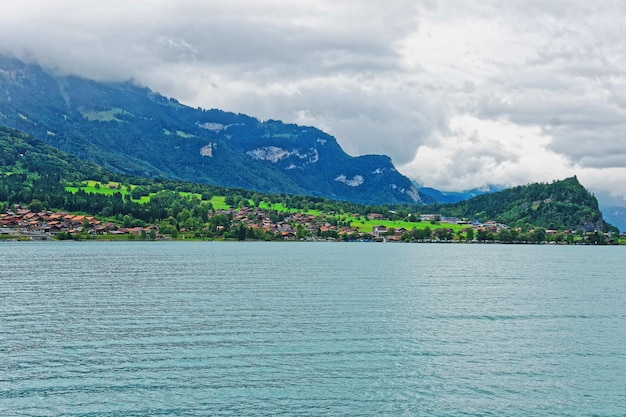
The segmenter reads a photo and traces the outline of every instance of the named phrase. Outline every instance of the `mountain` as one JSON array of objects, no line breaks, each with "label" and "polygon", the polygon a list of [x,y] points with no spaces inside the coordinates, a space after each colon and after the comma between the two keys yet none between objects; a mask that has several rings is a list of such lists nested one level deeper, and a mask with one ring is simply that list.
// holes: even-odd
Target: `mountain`
[{"label": "mountain", "polygon": [[313,127],[305,127],[273,120],[262,121],[250,116],[217,110],[194,109],[133,83],[101,83],[74,76],[59,75],[35,65],[27,64],[10,57],[0,56],[0,124],[18,129],[72,155],[92,161],[113,172],[148,177],[173,179],[275,193],[309,195],[368,204],[407,203],[420,202],[420,195],[409,179],[399,173],[388,156],[374,155],[351,157],[342,150],[335,138]]},{"label": "mountain", "polygon": [[492,193],[500,191],[504,188],[500,187],[494,186],[489,186],[486,188],[478,188],[460,192],[445,192],[429,187],[421,187],[414,182],[423,201],[424,201],[430,204],[433,203],[446,204],[455,203],[466,200],[484,194]]},{"label": "mountain", "polygon": [[581,229],[587,231],[604,231],[612,227],[604,223],[596,198],[585,189],[575,176],[559,181],[555,181],[549,184],[537,183],[507,189],[499,192],[477,196],[468,200],[439,207],[441,214],[460,217],[477,218],[484,221],[493,220],[513,226],[522,227],[528,225],[543,227],[547,229],[574,230]]},{"label": "mountain", "polygon": [[604,219],[611,224],[615,226],[622,231],[626,231],[626,207],[610,206],[601,206]]}]

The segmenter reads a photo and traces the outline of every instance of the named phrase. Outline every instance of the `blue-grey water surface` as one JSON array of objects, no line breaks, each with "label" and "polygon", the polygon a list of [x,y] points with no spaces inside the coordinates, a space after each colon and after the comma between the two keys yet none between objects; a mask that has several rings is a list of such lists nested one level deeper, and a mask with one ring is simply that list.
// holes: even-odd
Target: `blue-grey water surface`
[{"label": "blue-grey water surface", "polygon": [[614,416],[626,414],[626,248],[560,246],[338,243],[97,242],[13,243],[0,243],[0,416],[274,416],[278,415],[427,416]]}]

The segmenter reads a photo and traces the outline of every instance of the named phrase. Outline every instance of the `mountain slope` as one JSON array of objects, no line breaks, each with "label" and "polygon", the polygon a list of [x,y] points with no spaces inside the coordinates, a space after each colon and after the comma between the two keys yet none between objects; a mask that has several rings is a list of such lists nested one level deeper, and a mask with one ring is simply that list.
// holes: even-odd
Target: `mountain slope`
[{"label": "mountain slope", "polygon": [[622,231],[626,231],[626,207],[610,206],[602,206],[603,218],[608,222],[615,226]]},{"label": "mountain slope", "polygon": [[607,228],[602,218],[602,214],[599,209],[597,200],[579,183],[576,177],[572,177],[549,184],[536,183],[524,186],[520,186],[494,193],[481,195],[455,204],[441,206],[440,210],[442,214],[463,217],[476,217],[482,220],[493,220],[513,226],[524,226],[528,224],[543,227],[547,229],[581,229],[586,231],[603,230]]},{"label": "mountain slope", "polygon": [[62,207],[65,203],[64,197],[65,191],[62,181],[81,181],[88,178],[100,179],[108,173],[96,164],[70,156],[55,148],[45,144],[33,137],[12,129],[0,126],[0,202],[5,201],[23,203],[27,203],[34,199],[41,199],[44,195],[52,207]]},{"label": "mountain slope", "polygon": [[409,179],[400,174],[386,156],[372,155],[353,157],[346,154],[333,137],[313,127],[305,127],[274,121],[263,122],[249,116],[216,110],[194,109],[130,83],[99,83],[77,77],[55,75],[35,65],[29,65],[12,58],[0,56],[0,123],[32,135],[55,147],[81,158],[93,161],[114,172],[149,177],[174,179],[277,193],[303,194],[370,204],[420,201],[419,194]]}]

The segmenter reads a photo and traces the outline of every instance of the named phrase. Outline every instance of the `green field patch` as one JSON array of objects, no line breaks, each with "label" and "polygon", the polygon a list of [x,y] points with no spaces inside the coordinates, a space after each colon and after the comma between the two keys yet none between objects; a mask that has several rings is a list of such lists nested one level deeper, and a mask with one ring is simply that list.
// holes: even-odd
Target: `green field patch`
[{"label": "green field patch", "polygon": [[[81,183],[80,186],[66,186],[65,190],[74,194],[81,190],[89,194],[96,194],[113,195],[119,192],[123,197],[130,193],[129,192],[126,186],[122,185],[118,182],[114,182],[112,181],[106,184],[96,181],[88,180]],[[135,202],[142,204],[150,201],[150,196],[143,196],[139,199],[131,199]],[[135,187],[135,185],[129,185],[131,189]],[[121,189],[117,187],[121,185]]]},{"label": "green field patch", "polygon": [[410,222],[398,220],[370,220],[368,219],[360,220],[352,218],[350,226],[358,228],[360,232],[371,233],[374,227],[379,226],[384,226],[388,229],[392,228],[397,230],[398,229],[403,228],[407,230],[418,229],[423,229],[428,227],[432,230],[439,228],[446,228],[451,229],[455,232],[459,231],[468,226],[466,225],[460,225],[452,223],[440,223],[432,224],[429,222]]},{"label": "green field patch", "polygon": [[[288,208],[281,203],[270,203],[260,202],[258,207],[263,210],[270,210],[287,213],[297,213],[297,212],[308,215],[312,215],[317,217],[324,214],[322,211],[313,209],[305,210],[294,208]],[[254,202],[250,201],[251,207]]]},{"label": "green field patch", "polygon": [[93,194],[99,194],[112,195],[116,193],[121,193],[123,196],[129,193],[125,188],[119,189],[115,187],[111,188],[107,185],[103,185],[94,181],[87,181],[78,186],[66,186],[65,189],[70,192],[75,193],[80,189],[88,193]]},{"label": "green field patch", "polygon": [[117,115],[122,114],[130,114],[120,108],[114,108],[104,111],[82,111],[81,114],[84,118],[90,121],[100,121],[105,122],[114,121],[121,122],[121,120],[116,118]]},{"label": "green field patch", "polygon": [[293,208],[288,208],[282,204],[280,203],[270,203],[260,202],[259,204],[259,208],[265,210],[272,210],[280,212],[297,212],[300,210]]},{"label": "green field patch", "polygon": [[201,194],[197,193],[185,192],[180,191],[177,193],[181,196],[189,199],[196,198],[200,200],[202,200],[202,198]]},{"label": "green field patch", "polygon": [[[66,191],[76,194],[80,190],[90,194],[96,194],[113,195],[120,192],[123,197],[131,192],[127,188],[134,189],[138,185],[130,184],[124,185],[118,182],[112,181],[108,183],[104,184],[100,182],[92,180],[86,180],[79,185],[65,186]],[[213,196],[209,201],[213,206],[214,209],[221,209],[225,210],[231,207],[225,203],[225,196]],[[177,193],[184,198],[197,198],[198,200],[202,200],[202,195],[198,193],[184,192],[181,191]],[[147,196],[143,196],[139,199],[132,199],[132,201],[142,204],[149,202],[152,196],[158,194],[154,192]]]},{"label": "green field patch", "polygon": [[225,196],[213,196],[209,202],[212,204],[214,210],[226,210],[230,209],[230,206],[225,203]]}]

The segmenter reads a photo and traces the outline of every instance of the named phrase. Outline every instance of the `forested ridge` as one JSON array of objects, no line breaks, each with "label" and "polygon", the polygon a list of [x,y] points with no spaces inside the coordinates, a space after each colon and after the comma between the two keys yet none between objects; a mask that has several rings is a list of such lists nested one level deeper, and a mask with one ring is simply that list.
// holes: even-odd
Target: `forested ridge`
[{"label": "forested ridge", "polygon": [[483,195],[464,201],[449,205],[441,206],[440,210],[442,214],[453,216],[477,218],[484,221],[493,220],[513,226],[537,225],[550,229],[570,229],[603,230],[604,226],[601,213],[596,198],[585,189],[575,176],[566,179],[549,183],[537,183],[510,188],[497,193]]},{"label": "forested ridge", "polygon": [[112,172],[150,178],[179,180],[235,188],[242,188],[266,193],[310,195],[338,200],[369,204],[419,201],[419,193],[410,180],[395,169],[390,158],[383,155],[365,155],[353,157],[344,152],[334,137],[312,126],[301,126],[274,120],[263,121],[251,116],[214,109],[192,108],[145,88],[129,83],[102,83],[77,77],[54,74],[41,67],[24,63],[16,59],[0,55],[0,123],[18,129],[70,154],[96,163]]}]

